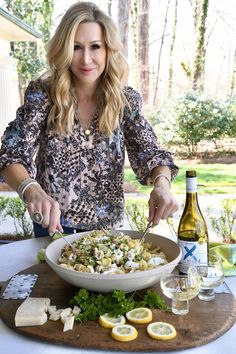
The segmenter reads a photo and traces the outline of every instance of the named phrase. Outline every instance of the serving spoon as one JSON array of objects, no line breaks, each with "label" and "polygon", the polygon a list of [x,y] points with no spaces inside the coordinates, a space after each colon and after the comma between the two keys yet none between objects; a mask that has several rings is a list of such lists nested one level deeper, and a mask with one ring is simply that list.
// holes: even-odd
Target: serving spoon
[{"label": "serving spoon", "polygon": [[139,241],[140,241],[141,244],[143,242],[148,231],[151,227],[152,225],[152,221],[149,221],[146,228],[141,236]]}]

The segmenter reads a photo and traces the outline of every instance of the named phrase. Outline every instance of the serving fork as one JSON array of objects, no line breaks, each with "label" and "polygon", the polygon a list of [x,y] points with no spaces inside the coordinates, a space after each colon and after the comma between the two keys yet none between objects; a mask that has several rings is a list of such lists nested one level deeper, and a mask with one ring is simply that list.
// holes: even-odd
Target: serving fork
[{"label": "serving fork", "polygon": [[147,233],[152,226],[152,221],[149,221],[146,228],[140,238],[140,242],[141,244],[144,240]]},{"label": "serving fork", "polygon": [[61,231],[57,231],[55,232],[50,236],[52,237],[56,234],[58,234],[62,239],[63,237],[63,239],[71,248],[74,255],[75,253],[75,246],[70,242],[69,242],[63,234],[64,233],[59,232]]}]

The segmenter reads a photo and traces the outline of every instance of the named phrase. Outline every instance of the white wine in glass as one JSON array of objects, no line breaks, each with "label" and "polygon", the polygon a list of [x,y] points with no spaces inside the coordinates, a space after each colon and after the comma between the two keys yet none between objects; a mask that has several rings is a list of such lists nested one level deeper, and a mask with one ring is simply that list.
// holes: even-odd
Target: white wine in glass
[{"label": "white wine in glass", "polygon": [[200,288],[200,277],[197,275],[186,275],[170,274],[160,279],[162,280],[160,282],[161,289],[164,295],[172,300],[172,311],[174,314],[183,315],[187,314],[189,311],[189,300],[190,300],[198,295]]},{"label": "white wine in glass", "polygon": [[199,299],[206,301],[210,301],[214,299],[215,297],[215,291],[214,289],[222,284],[224,280],[224,273],[222,263],[220,257],[216,255],[209,255],[208,265],[200,265],[198,266],[198,270],[201,280],[200,290],[198,296]]}]

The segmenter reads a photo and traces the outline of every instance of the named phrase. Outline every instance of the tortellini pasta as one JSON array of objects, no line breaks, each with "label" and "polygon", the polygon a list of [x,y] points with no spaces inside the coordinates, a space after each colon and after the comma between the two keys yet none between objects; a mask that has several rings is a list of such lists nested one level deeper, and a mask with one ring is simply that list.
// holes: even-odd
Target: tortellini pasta
[{"label": "tortellini pasta", "polygon": [[110,234],[108,231],[94,231],[77,240],[73,241],[74,253],[69,245],[66,245],[62,250],[58,260],[59,263],[62,267],[75,270],[81,272],[85,272],[101,274],[121,274],[152,269],[164,264],[168,263],[166,256],[160,249],[159,247],[153,247],[150,243],[146,242],[140,243],[139,239],[133,239],[128,235],[126,235],[121,232],[115,235]]}]

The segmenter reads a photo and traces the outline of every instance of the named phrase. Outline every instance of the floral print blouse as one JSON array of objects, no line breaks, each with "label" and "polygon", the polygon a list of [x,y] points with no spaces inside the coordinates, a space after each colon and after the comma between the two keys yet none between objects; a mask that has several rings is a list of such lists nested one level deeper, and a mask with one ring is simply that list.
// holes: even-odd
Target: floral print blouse
[{"label": "floral print blouse", "polygon": [[124,213],[124,195],[123,186],[125,151],[126,147],[131,166],[141,184],[146,184],[153,168],[162,165],[168,166],[171,170],[173,179],[179,170],[175,165],[170,153],[162,149],[158,144],[152,128],[148,122],[141,114],[141,99],[139,93],[130,87],[125,87],[124,92],[130,107],[126,106],[119,126],[111,137],[107,137],[98,131],[98,114],[95,115],[90,128],[91,134],[87,138],[77,119],[75,121],[73,135],[63,136],[54,131],[47,128],[47,117],[51,107],[51,102],[41,80],[37,80],[30,83],[26,91],[24,105],[17,110],[16,119],[9,124],[2,138],[2,145],[0,151],[0,171],[12,163],[20,163],[24,165],[31,177],[37,180],[46,193],[59,202],[61,210],[61,222],[63,226],[87,230],[106,228],[118,228],[122,226]]}]

